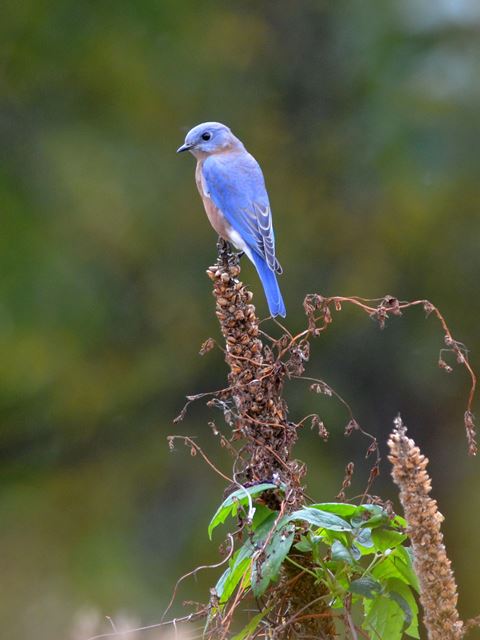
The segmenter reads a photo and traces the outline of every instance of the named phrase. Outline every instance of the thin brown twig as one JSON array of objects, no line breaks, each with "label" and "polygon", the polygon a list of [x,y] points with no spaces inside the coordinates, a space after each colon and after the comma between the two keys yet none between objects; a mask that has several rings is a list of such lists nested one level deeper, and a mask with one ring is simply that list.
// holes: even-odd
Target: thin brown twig
[{"label": "thin brown twig", "polygon": [[214,391],[208,392],[204,392],[193,395],[186,396],[187,401],[178,415],[173,419],[173,423],[176,424],[184,419],[189,405],[196,401],[210,396],[214,396],[214,397],[225,394],[230,391],[231,391],[231,387],[227,387],[222,389]]},{"label": "thin brown twig", "polygon": [[[362,298],[355,298],[335,297],[328,299],[332,301],[349,302],[360,307],[371,315],[375,315],[381,307],[383,301],[389,298],[398,303],[397,309],[401,311],[416,306],[422,306],[426,312],[428,317],[432,312],[439,321],[444,331],[446,339],[447,345],[456,355],[460,357],[459,363],[464,365],[471,379],[471,387],[469,393],[467,405],[467,409],[471,412],[477,383],[477,378],[468,360],[465,347],[460,343],[454,339],[444,317],[438,308],[429,301],[425,299],[420,299],[412,301],[403,301],[401,302],[390,296],[385,296],[381,301],[379,306],[375,308],[363,303],[376,301]],[[389,311],[395,313],[393,309],[384,308],[387,316]]]},{"label": "thin brown twig", "polygon": [[135,633],[146,631],[174,624],[180,622],[190,622],[199,619],[205,615],[205,611],[197,611],[186,616],[166,621],[129,629],[125,630],[95,635],[88,638],[87,640],[99,640],[107,638],[114,638],[125,635]]},{"label": "thin brown twig", "polygon": [[178,579],[176,583],[170,600],[160,620],[163,621],[168,612],[172,606],[174,601],[176,597],[177,591],[180,584],[183,580],[189,577],[196,575],[200,570],[209,569],[213,569],[218,568],[222,566],[229,561],[233,554],[234,548],[234,542],[233,537],[230,533],[227,534],[230,544],[230,548],[225,558],[220,562],[215,564],[207,565],[202,565],[197,567],[193,570],[185,574]]},{"label": "thin brown twig", "polygon": [[187,436],[177,435],[168,435],[167,439],[171,448],[173,445],[173,441],[179,439],[183,441],[185,445],[189,445],[191,448],[191,450],[195,450],[195,452],[200,454],[207,464],[221,477],[231,483],[233,483],[232,479],[221,472],[209,459],[198,444],[195,443],[191,438]]},{"label": "thin brown twig", "polygon": [[[283,623],[276,628],[277,633],[285,629],[293,623],[300,617],[302,613],[315,604],[331,597],[329,593],[324,595],[320,596],[309,602]],[[330,611],[324,614],[313,614],[309,617],[315,616],[318,617],[322,616],[323,617],[332,616],[332,613]]]},{"label": "thin brown twig", "polygon": [[[444,340],[447,350],[455,354],[458,363],[464,366],[470,378],[470,386],[466,409],[464,415],[464,424],[466,431],[469,455],[476,455],[477,449],[475,420],[473,413],[473,405],[477,384],[477,377],[468,359],[468,353],[466,347],[461,343],[454,339],[450,329],[443,315],[438,308],[426,299],[418,299],[411,301],[400,301],[393,296],[387,295],[382,298],[370,299],[354,296],[348,297],[342,296],[326,297],[316,294],[310,294],[305,299],[304,306],[309,318],[309,328],[293,338],[287,350],[297,341],[323,330],[332,322],[331,304],[337,312],[342,309],[342,304],[347,303],[356,306],[378,321],[382,329],[385,325],[385,321],[392,315],[402,315],[402,311],[413,307],[422,306],[427,316],[432,314],[437,318],[444,332]],[[441,355],[445,349],[441,349],[439,360],[439,366],[447,371],[452,369],[443,362]],[[320,316],[315,315],[314,310],[320,310]],[[316,326],[319,322],[323,322],[321,327]]]}]

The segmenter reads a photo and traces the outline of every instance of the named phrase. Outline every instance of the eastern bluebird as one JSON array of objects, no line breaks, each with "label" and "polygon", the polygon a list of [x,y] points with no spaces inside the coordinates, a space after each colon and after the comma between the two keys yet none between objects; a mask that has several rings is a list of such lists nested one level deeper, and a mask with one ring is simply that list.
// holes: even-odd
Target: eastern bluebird
[{"label": "eastern bluebird", "polygon": [[184,143],[176,152],[190,151],[197,159],[195,178],[198,190],[203,201],[207,215],[214,230],[223,238],[245,253],[255,266],[263,286],[271,315],[285,317],[286,313],[285,307],[275,274],[282,274],[282,269],[275,255],[275,245],[271,211],[263,175],[259,164],[227,126],[214,122],[208,122],[196,126],[188,132]]}]

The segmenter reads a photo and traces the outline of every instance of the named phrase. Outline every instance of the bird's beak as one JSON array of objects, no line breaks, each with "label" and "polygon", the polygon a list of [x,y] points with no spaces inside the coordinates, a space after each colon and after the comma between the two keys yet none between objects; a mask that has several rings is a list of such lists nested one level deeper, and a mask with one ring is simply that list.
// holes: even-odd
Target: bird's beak
[{"label": "bird's beak", "polygon": [[191,144],[187,144],[185,143],[177,149],[177,153],[180,153],[188,150],[191,149],[192,145]]}]

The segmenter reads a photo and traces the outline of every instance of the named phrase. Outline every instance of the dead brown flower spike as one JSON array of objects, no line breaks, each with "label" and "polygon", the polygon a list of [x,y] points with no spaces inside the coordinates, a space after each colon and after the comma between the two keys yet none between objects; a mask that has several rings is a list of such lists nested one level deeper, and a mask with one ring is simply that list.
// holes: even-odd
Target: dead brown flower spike
[{"label": "dead brown flower spike", "polygon": [[[302,479],[305,473],[304,466],[292,458],[292,450],[297,438],[297,425],[288,419],[288,407],[282,396],[285,379],[290,375],[301,375],[309,355],[307,341],[291,346],[287,336],[290,355],[288,366],[276,359],[271,347],[265,344],[254,307],[251,303],[252,294],[238,278],[240,271],[238,259],[224,242],[219,242],[219,260],[207,272],[213,283],[217,315],[225,342],[225,360],[230,370],[228,377],[229,403],[223,406],[225,420],[232,428],[231,441],[240,441],[240,449],[235,465],[235,479],[228,491],[237,489],[239,482],[245,486],[266,481],[281,483],[284,488],[285,498],[273,507],[279,510],[279,517],[296,509],[304,502]],[[289,640],[295,637],[308,637],[335,638],[333,615],[325,599],[324,587],[311,578],[307,571],[299,571],[296,566],[294,571],[284,572],[276,590],[269,595],[271,637],[280,640]],[[227,613],[213,615],[206,637],[217,640],[227,639],[233,614],[243,596],[241,587],[231,602]],[[316,415],[312,420],[312,425],[319,430],[320,436],[326,438],[328,434],[322,422]],[[294,613],[308,602],[317,603],[297,619]],[[318,393],[333,393],[324,382],[318,384]],[[315,310],[316,305],[311,305],[311,313]]]},{"label": "dead brown flower spike", "polygon": [[424,610],[424,622],[428,632],[428,640],[457,640],[464,636],[464,627],[457,610],[458,593],[450,561],[447,556],[440,525],[444,518],[438,510],[436,501],[429,496],[431,489],[431,480],[427,472],[428,459],[422,454],[412,439],[406,436],[406,429],[399,415],[394,422],[394,429],[388,442],[390,453],[389,459],[393,466],[392,474],[394,481],[400,489],[400,499],[408,525],[407,529],[412,545],[414,568],[419,580],[420,588],[420,600]]}]

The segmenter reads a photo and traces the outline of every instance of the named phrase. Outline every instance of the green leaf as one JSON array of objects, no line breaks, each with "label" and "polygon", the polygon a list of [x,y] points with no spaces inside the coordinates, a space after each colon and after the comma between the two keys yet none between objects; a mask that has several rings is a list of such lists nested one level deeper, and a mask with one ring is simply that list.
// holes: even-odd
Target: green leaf
[{"label": "green leaf", "polygon": [[[247,581],[245,586],[249,586],[249,582],[251,578],[251,570],[257,549],[261,547],[274,526],[277,517],[277,513],[271,513],[268,517],[261,522],[255,532],[253,537],[253,541],[247,540],[239,550],[234,555],[229,563],[229,567],[220,578],[215,588],[220,604],[225,604],[234,592],[238,584],[244,577]],[[279,524],[285,524],[285,519],[282,519]]]},{"label": "green leaf", "polygon": [[228,496],[223,502],[217,510],[209,524],[208,531],[209,538],[211,539],[213,530],[220,524],[224,523],[227,517],[231,515],[236,515],[238,506],[248,504],[250,499],[254,496],[256,496],[268,489],[278,489],[277,485],[270,483],[264,483],[239,489]]},{"label": "green leaf", "polygon": [[232,595],[241,579],[249,573],[254,549],[250,541],[247,541],[234,555],[230,561],[230,565],[222,575],[215,586],[215,591],[219,599],[220,604],[225,604]]},{"label": "green leaf", "polygon": [[365,575],[364,577],[354,580],[350,583],[349,590],[353,593],[361,595],[366,598],[372,599],[376,597],[380,593],[382,589],[382,585],[377,581]]},{"label": "green leaf", "polygon": [[244,640],[250,638],[252,634],[258,626],[262,619],[271,611],[273,607],[269,607],[269,608],[262,611],[253,617],[243,629],[230,640]]},{"label": "green leaf", "polygon": [[392,525],[406,529],[408,525],[406,519],[401,516],[397,515],[393,518],[392,523]]},{"label": "green leaf", "polygon": [[390,578],[398,578],[408,585],[413,587],[419,593],[419,588],[418,579],[413,569],[410,555],[407,549],[403,546],[395,547],[395,549],[372,569],[372,575],[380,581],[385,582]]},{"label": "green leaf", "polygon": [[[322,543],[326,543],[325,535],[315,535],[310,531],[308,535],[308,539],[311,544],[311,548],[312,558],[313,562],[317,564],[321,564],[321,559],[323,559],[324,552],[325,550],[321,547]],[[339,533],[337,535],[345,535]]]},{"label": "green leaf", "polygon": [[253,542],[256,549],[259,549],[260,547],[271,533],[274,528],[278,529],[286,524],[288,520],[287,517],[282,517],[279,522],[276,522],[278,516],[278,512],[271,512],[270,516],[263,520],[259,525],[255,531],[253,537]]},{"label": "green leaf", "polygon": [[407,535],[389,528],[377,528],[372,530],[372,539],[376,549],[379,551],[383,552],[388,549],[392,549],[402,544],[407,539]]},{"label": "green leaf", "polygon": [[219,603],[222,605],[226,603],[234,592],[241,579],[245,577],[249,584],[250,576],[251,561],[249,558],[245,558],[244,560],[236,565],[234,569],[229,568],[222,575],[215,587],[215,591],[219,598]]},{"label": "green leaf", "polygon": [[274,513],[271,509],[262,504],[255,504],[255,513],[252,520],[251,526],[251,530],[256,531],[263,521],[264,521]]},{"label": "green leaf", "polygon": [[402,610],[396,602],[384,595],[380,594],[373,599],[366,599],[363,601],[366,616],[362,625],[365,630],[368,631],[373,639],[392,640],[401,640],[404,623],[404,614]]},{"label": "green leaf", "polygon": [[386,511],[378,504],[374,504],[364,503],[366,504],[359,505],[356,510],[356,514],[363,513],[370,514],[370,516],[382,515],[386,515]]},{"label": "green leaf", "polygon": [[311,507],[306,507],[297,511],[296,511],[289,516],[289,520],[303,520],[308,522],[316,527],[334,531],[350,531],[353,529],[347,521],[333,514]]},{"label": "green leaf", "polygon": [[417,639],[419,638],[418,621],[418,605],[410,588],[402,581],[399,579],[393,578],[388,580],[389,597],[395,601],[400,606],[404,613],[405,619],[405,633],[410,636]]},{"label": "green leaf", "polygon": [[364,555],[374,552],[374,543],[372,539],[372,532],[370,528],[360,528],[355,531],[354,536],[354,540],[355,544],[359,546],[363,556]]},{"label": "green leaf", "polygon": [[237,566],[235,571],[229,568],[222,575],[215,587],[215,591],[219,597],[219,604],[224,605],[229,599],[234,592],[239,582],[249,569],[249,561],[248,559],[241,563]]},{"label": "green leaf", "polygon": [[392,519],[388,513],[381,507],[378,505],[366,504],[358,507],[356,512],[351,521],[354,526],[358,526],[374,528],[387,525],[391,527],[399,527],[406,529],[407,525],[406,520],[402,517],[397,515]]},{"label": "green leaf", "polygon": [[253,563],[251,580],[253,593],[256,597],[260,597],[264,593],[271,581],[275,580],[278,576],[281,565],[289,551],[293,542],[295,531],[295,527],[291,525],[280,525],[274,533],[269,542],[264,552],[264,559],[261,563],[255,562]]},{"label": "green leaf", "polygon": [[310,552],[312,549],[312,545],[310,541],[309,541],[307,537],[302,535],[300,541],[294,545],[294,548],[302,552]]},{"label": "green leaf", "polygon": [[350,532],[323,529],[320,536],[315,535],[314,537],[320,542],[320,541],[331,546],[334,542],[338,540],[345,546],[349,547],[352,541],[352,536]]},{"label": "green leaf", "polygon": [[393,577],[401,578],[401,574],[396,567],[392,560],[393,552],[386,556],[372,569],[371,574],[377,579],[385,583],[388,578]]},{"label": "green leaf", "polygon": [[329,503],[321,503],[310,505],[310,508],[315,508],[325,512],[333,513],[339,516],[344,517],[348,517],[354,514],[358,509],[359,506],[345,503],[337,503],[331,502]]},{"label": "green leaf", "polygon": [[366,504],[358,507],[354,516],[352,517],[351,522],[355,527],[365,527],[374,528],[386,524],[390,522],[388,515],[379,505],[372,505]]},{"label": "green leaf", "polygon": [[225,591],[225,586],[231,575],[231,567],[227,567],[227,568],[220,577],[217,582],[214,589],[217,596],[220,601]]},{"label": "green leaf", "polygon": [[407,601],[398,593],[392,591],[388,593],[388,597],[390,598],[398,604],[402,610],[404,614],[404,626],[409,627],[412,621],[412,612],[410,607]]},{"label": "green leaf", "polygon": [[392,556],[392,561],[405,582],[411,586],[419,593],[420,589],[418,579],[413,567],[412,551],[410,547],[401,546],[396,548]]},{"label": "green leaf", "polygon": [[390,519],[386,513],[374,515],[362,522],[360,526],[364,527],[368,527],[372,529],[390,524],[391,523]]},{"label": "green leaf", "polygon": [[331,554],[332,560],[341,561],[345,562],[351,565],[355,565],[360,557],[361,555],[359,550],[355,547],[350,548],[341,543],[339,540],[335,540],[331,547]]}]

